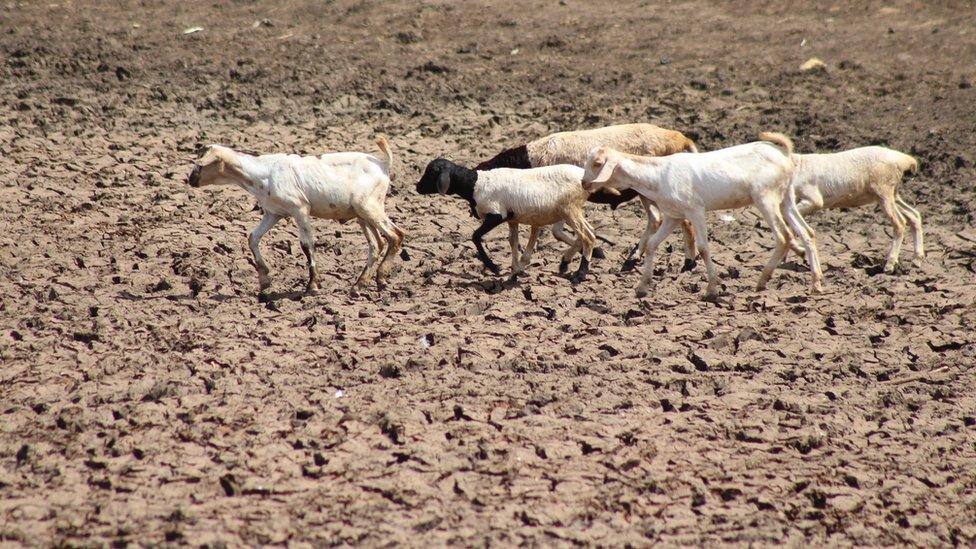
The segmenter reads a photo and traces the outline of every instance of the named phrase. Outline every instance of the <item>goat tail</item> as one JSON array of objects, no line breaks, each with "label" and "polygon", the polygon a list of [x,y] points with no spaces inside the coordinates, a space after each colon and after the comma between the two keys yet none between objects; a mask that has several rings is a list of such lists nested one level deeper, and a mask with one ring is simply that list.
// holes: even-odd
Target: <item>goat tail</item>
[{"label": "goat tail", "polygon": [[699,151],[695,143],[690,139],[686,139],[685,147],[684,147],[683,151],[688,152],[694,153],[698,153]]},{"label": "goat tail", "polygon": [[385,156],[385,161],[387,174],[391,173],[394,159],[391,147],[386,137],[384,136],[379,136],[376,141],[376,144]]},{"label": "goat tail", "polygon": [[794,148],[792,142],[788,137],[781,133],[775,132],[763,132],[758,135],[760,140],[772,143],[779,146],[785,150],[788,156],[792,156]]}]

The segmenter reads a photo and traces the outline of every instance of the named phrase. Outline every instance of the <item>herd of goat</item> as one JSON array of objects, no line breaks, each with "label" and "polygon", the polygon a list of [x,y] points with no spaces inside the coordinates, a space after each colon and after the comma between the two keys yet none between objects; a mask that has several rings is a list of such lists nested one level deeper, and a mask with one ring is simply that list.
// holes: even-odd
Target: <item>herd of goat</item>
[{"label": "herd of goat", "polygon": [[[417,193],[451,195],[464,199],[481,223],[472,237],[479,259],[493,274],[501,273],[484,248],[484,235],[507,222],[512,256],[511,275],[513,279],[529,266],[541,229],[551,225],[554,236],[568,245],[558,271],[565,274],[574,255],[581,254],[579,266],[570,279],[576,284],[586,277],[592,256],[605,257],[583,212],[587,202],[610,204],[612,208],[638,197],[648,218],[645,230],[624,265],[633,266],[635,256],[645,256],[637,297],[648,294],[655,250],[679,226],[684,234],[685,270],[701,257],[707,272],[706,300],[718,296],[718,279],[708,246],[706,212],[756,206],[772,231],[776,246],[757,283],[760,291],[791,249],[806,258],[812,277],[812,292],[822,291],[822,275],[815,234],[803,216],[825,208],[849,208],[878,202],[895,231],[884,267],[887,273],[896,269],[907,224],[913,229],[915,262],[925,257],[920,214],[899,196],[899,186],[906,172],[917,172],[917,160],[896,150],[875,146],[828,154],[796,154],[789,138],[779,133],[761,133],[758,141],[703,153],[682,133],[648,124],[627,124],[595,129],[556,133],[507,150],[471,169],[442,158],[430,161],[416,187]],[[187,178],[190,186],[237,184],[256,198],[265,215],[247,239],[256,265],[262,298],[270,286],[269,269],[259,250],[260,239],[282,218],[294,218],[308,265],[308,293],[319,289],[311,217],[358,222],[368,243],[367,261],[353,287],[366,283],[379,257],[374,280],[382,287],[402,246],[405,234],[384,212],[394,155],[386,138],[379,137],[380,156],[348,151],[307,157],[292,154],[248,155],[217,145],[209,147]],[[529,240],[520,255],[518,225],[531,226]],[[565,232],[565,224],[576,234],[575,240]]]}]

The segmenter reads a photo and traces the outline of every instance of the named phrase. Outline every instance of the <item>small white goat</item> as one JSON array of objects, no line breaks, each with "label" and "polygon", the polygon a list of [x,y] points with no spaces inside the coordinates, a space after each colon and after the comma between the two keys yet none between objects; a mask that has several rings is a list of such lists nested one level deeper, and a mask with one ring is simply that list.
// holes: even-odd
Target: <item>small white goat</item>
[{"label": "small white goat", "polygon": [[[484,171],[500,168],[528,169],[554,165],[566,164],[583,167],[589,153],[594,147],[603,146],[627,153],[645,156],[665,156],[680,152],[698,152],[694,142],[680,132],[645,123],[632,123],[582,130],[559,132],[538,139],[524,145],[511,148],[476,166],[475,170]],[[646,229],[639,242],[629,253],[624,264],[624,271],[633,267],[632,259],[635,253],[642,254],[650,234],[660,225],[660,218],[649,199],[640,197],[648,221]],[[609,204],[612,209],[639,196],[635,191],[626,190],[617,195],[597,191],[589,196],[589,201],[594,203]],[[691,269],[697,256],[693,228],[685,221],[682,225],[685,236],[685,270]],[[574,242],[563,229],[563,223],[555,223],[552,229],[555,238],[569,245]],[[605,254],[597,247],[594,255],[600,259]]]},{"label": "small white goat", "polygon": [[[530,264],[539,231],[542,227],[564,221],[577,233],[578,238],[564,254],[558,270],[561,274],[565,272],[573,255],[582,248],[582,258],[578,269],[572,278],[574,284],[582,281],[587,274],[595,241],[593,229],[585,219],[583,209],[589,195],[581,186],[583,169],[575,166],[561,165],[530,169],[512,169],[502,168],[486,171],[477,171],[465,168],[445,159],[436,159],[428,164],[416,188],[419,194],[454,194],[468,201],[473,215],[484,221],[471,237],[483,264],[496,275],[501,270],[487,255],[482,240],[487,233],[505,221],[509,224],[509,240],[512,251],[512,280]],[[531,225],[529,241],[520,259],[518,251],[518,224]]]},{"label": "small white goat", "polygon": [[829,154],[793,154],[793,160],[796,166],[793,177],[793,184],[796,193],[798,210],[804,215],[828,208],[850,208],[878,202],[892,224],[895,233],[884,267],[885,272],[893,272],[898,264],[900,251],[904,236],[906,220],[912,226],[914,243],[914,264],[918,265],[925,256],[923,238],[921,215],[899,196],[899,187],[906,172],[917,173],[918,163],[913,157],[895,150],[877,146],[870,146]]},{"label": "small white goat", "polygon": [[706,266],[708,281],[705,296],[709,299],[716,298],[718,291],[718,281],[708,247],[706,219],[706,211],[739,208],[754,204],[759,208],[772,230],[776,240],[775,251],[759,278],[757,290],[763,289],[777,266],[786,254],[792,238],[790,226],[803,243],[813,278],[813,291],[821,291],[822,276],[813,232],[796,209],[790,180],[793,169],[791,140],[781,134],[764,133],[759,135],[760,141],[699,154],[681,153],[664,157],[640,157],[601,147],[591,151],[585,167],[584,188],[593,191],[603,188],[632,189],[655,202],[663,214],[663,222],[648,242],[642,279],[637,289],[638,297],[646,296],[652,273],[653,254],[657,248],[682,219],[688,219],[694,227],[698,248]]},{"label": "small white goat", "polygon": [[335,153],[318,156],[302,156],[291,154],[249,155],[218,145],[212,145],[195,165],[187,181],[192,188],[213,185],[237,185],[255,196],[264,213],[262,220],[249,236],[248,242],[255,261],[262,299],[270,286],[269,269],[259,250],[260,239],[281,219],[291,216],[298,227],[301,246],[307,258],[309,274],[306,292],[314,292],[319,286],[314,254],[315,242],[310,217],[338,220],[342,223],[357,218],[369,247],[367,262],[353,287],[359,286],[365,279],[382,248],[383,239],[388,244],[385,256],[377,269],[376,284],[382,288],[392,266],[391,262],[402,246],[404,234],[386,215],[384,201],[390,186],[389,176],[393,158],[388,142],[383,136],[376,141],[385,158],[354,152]]}]

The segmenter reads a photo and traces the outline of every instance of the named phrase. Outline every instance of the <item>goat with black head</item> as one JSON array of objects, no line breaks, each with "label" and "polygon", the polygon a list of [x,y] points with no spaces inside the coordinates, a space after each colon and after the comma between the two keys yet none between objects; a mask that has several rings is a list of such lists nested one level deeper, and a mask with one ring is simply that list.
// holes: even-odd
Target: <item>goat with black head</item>
[{"label": "goat with black head", "polygon": [[[500,269],[489,257],[484,247],[483,238],[490,231],[505,222],[509,224],[509,240],[512,250],[512,280],[529,265],[541,227],[564,221],[577,233],[578,238],[563,255],[559,270],[561,274],[566,272],[572,256],[581,251],[582,257],[579,268],[572,277],[574,284],[582,281],[587,275],[595,241],[594,231],[584,217],[583,209],[589,195],[581,186],[583,170],[575,166],[563,165],[524,170],[514,169],[499,169],[487,171],[471,170],[445,159],[436,159],[428,164],[416,188],[419,194],[428,195],[433,194],[454,195],[467,201],[473,216],[482,220],[481,226],[471,236],[479,258],[492,273],[500,274]],[[519,257],[518,228],[520,224],[531,225],[531,233],[524,253]]]}]

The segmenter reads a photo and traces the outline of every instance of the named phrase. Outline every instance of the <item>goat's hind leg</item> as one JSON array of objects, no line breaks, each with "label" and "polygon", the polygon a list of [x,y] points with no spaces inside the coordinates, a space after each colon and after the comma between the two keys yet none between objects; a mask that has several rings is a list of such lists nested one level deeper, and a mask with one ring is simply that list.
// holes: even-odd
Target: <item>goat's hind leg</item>
[{"label": "goat's hind leg", "polygon": [[368,247],[367,252],[367,260],[360,274],[353,285],[353,289],[361,286],[367,277],[376,260],[378,254],[381,253],[381,241],[375,229],[365,219],[361,218],[358,220],[361,229],[366,239]]},{"label": "goat's hind leg", "polygon": [[295,221],[299,231],[299,236],[301,247],[307,259],[308,271],[308,281],[306,285],[306,293],[312,294],[320,288],[316,263],[314,258],[315,244],[313,230],[307,213],[302,212],[295,216]]},{"label": "goat's hind leg", "polygon": [[375,224],[379,232],[387,243],[387,248],[379,267],[377,268],[376,279],[377,285],[382,288],[392,269],[395,257],[400,251],[404,237],[403,231],[398,227],[386,216],[385,212],[379,211],[375,218]]},{"label": "goat's hind leg", "polygon": [[921,260],[925,257],[921,214],[914,208],[908,204],[896,193],[895,197],[896,205],[899,211],[907,220],[912,227],[914,244],[914,254],[913,265],[918,266],[921,264]]},{"label": "goat's hind leg", "polygon": [[893,195],[881,196],[881,205],[884,212],[891,222],[894,230],[894,237],[885,262],[884,269],[884,273],[893,273],[898,266],[901,247],[904,238],[905,226],[905,221],[898,209]]},{"label": "goat's hind leg", "polygon": [[801,240],[807,261],[812,277],[812,293],[820,293],[823,289],[823,273],[816,238],[816,234],[812,227],[805,220],[795,200],[794,192],[791,187],[787,192],[787,198],[780,205],[780,219],[785,218],[793,232],[793,236]]},{"label": "goat's hind leg", "polygon": [[542,227],[532,225],[529,238],[526,247],[519,260],[518,269],[519,273],[523,272],[530,264],[537,244],[538,236],[542,228]]},{"label": "goat's hind leg", "polygon": [[568,270],[569,264],[572,259],[583,247],[583,240],[578,230],[575,229],[578,237],[573,241],[569,248],[566,249],[562,255],[558,268],[558,273],[563,276]]},{"label": "goat's hind leg", "polygon": [[571,278],[572,283],[577,284],[583,281],[588,273],[591,260],[595,246],[596,236],[593,229],[582,214],[578,214],[568,221],[578,236],[577,242],[571,249],[575,254],[575,250],[581,250],[581,257],[580,264],[577,270]]},{"label": "goat's hind leg", "polygon": [[773,234],[775,242],[774,252],[761,273],[756,286],[756,291],[764,290],[774,271],[782,262],[790,248],[789,243],[793,236],[780,211],[780,204],[773,199],[762,199],[756,203]]}]

